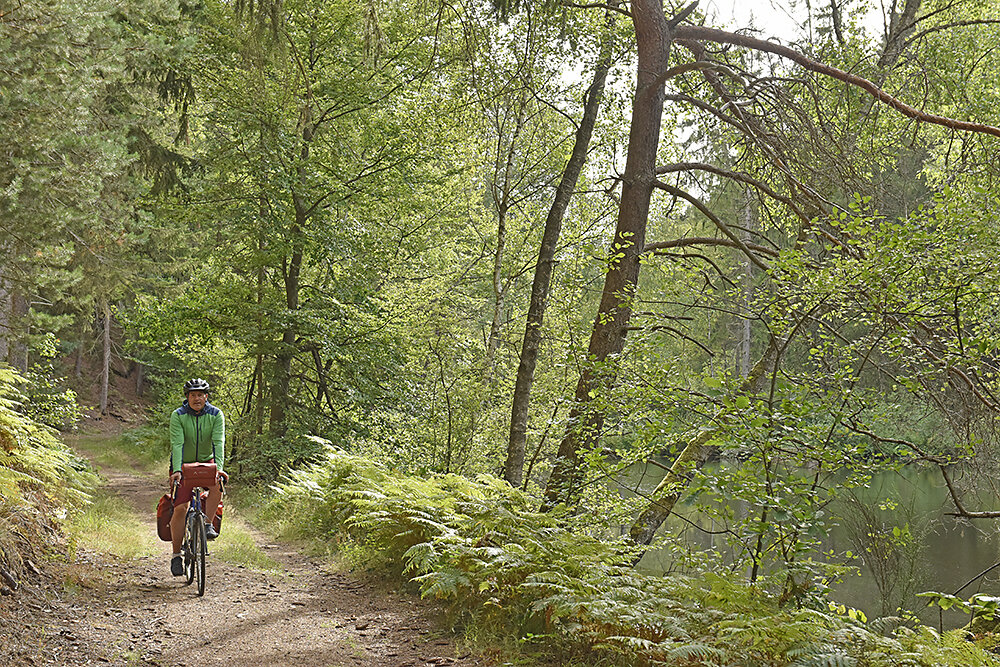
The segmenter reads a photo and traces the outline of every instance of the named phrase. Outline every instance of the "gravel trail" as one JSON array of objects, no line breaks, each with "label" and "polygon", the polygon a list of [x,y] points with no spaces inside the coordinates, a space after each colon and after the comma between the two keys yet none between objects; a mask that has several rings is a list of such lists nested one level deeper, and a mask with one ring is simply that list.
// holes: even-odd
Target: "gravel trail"
[{"label": "gravel trail", "polygon": [[[168,574],[169,543],[160,542],[162,554],[123,561],[101,553],[79,551],[74,562],[47,567],[35,592],[0,600],[0,640],[0,665],[106,665],[175,667],[244,666],[252,667],[289,666],[313,667],[366,666],[404,667],[492,665],[488,659],[460,651],[450,637],[443,633],[434,607],[410,595],[390,591],[376,580],[337,571],[285,544],[281,544],[251,530],[258,545],[282,567],[280,571],[257,571],[208,557],[206,596],[198,598],[195,588]],[[153,507],[163,491],[163,480],[113,469],[101,470],[106,485],[133,508],[146,529],[155,534]]]}]

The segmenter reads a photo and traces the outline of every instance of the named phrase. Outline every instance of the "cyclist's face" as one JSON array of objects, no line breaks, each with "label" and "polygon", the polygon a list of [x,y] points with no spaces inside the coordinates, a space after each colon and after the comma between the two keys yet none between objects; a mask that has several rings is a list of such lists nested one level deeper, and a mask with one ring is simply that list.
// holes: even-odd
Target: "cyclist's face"
[{"label": "cyclist's face", "polygon": [[196,411],[199,411],[204,408],[207,400],[207,393],[202,391],[191,391],[187,394],[187,398],[189,406]]}]

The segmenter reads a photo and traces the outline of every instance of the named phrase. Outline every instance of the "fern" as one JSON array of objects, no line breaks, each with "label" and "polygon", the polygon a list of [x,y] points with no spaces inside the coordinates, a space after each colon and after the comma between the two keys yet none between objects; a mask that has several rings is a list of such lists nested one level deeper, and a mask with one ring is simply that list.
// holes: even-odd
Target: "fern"
[{"label": "fern", "polygon": [[23,559],[39,545],[50,542],[59,529],[53,518],[64,515],[67,509],[89,502],[89,492],[96,485],[97,479],[87,463],[69,451],[56,437],[55,431],[20,412],[21,398],[19,387],[24,381],[9,368],[0,367],[0,565],[16,573],[20,573]]},{"label": "fern", "polygon": [[452,617],[517,638],[546,636],[547,641],[581,656],[583,663],[691,665],[788,665],[824,667],[923,665],[998,665],[992,656],[955,633],[941,635],[926,627],[892,626],[893,636],[881,635],[876,626],[822,609],[781,610],[764,587],[748,587],[718,574],[657,576],[641,575],[628,565],[627,551],[589,536],[579,518],[536,513],[537,500],[486,474],[472,480],[455,475],[408,476],[329,446],[319,463],[293,472],[275,486],[274,515],[293,517],[303,534],[326,541],[332,534],[366,565],[378,562],[419,588],[421,596],[442,599]]},{"label": "fern", "polygon": [[439,563],[439,556],[432,542],[424,542],[415,545],[406,551],[403,556],[406,561],[406,565],[404,569],[406,573],[412,572],[425,573],[432,571],[435,566]]},{"label": "fern", "polygon": [[793,663],[791,667],[855,667],[858,663],[857,659],[843,653],[834,653],[814,654]]},{"label": "fern", "polygon": [[720,661],[724,660],[726,656],[726,652],[718,648],[701,643],[688,643],[674,646],[667,650],[664,657],[666,662],[675,662],[680,660],[687,661],[697,661],[704,664],[711,659],[715,659]]}]

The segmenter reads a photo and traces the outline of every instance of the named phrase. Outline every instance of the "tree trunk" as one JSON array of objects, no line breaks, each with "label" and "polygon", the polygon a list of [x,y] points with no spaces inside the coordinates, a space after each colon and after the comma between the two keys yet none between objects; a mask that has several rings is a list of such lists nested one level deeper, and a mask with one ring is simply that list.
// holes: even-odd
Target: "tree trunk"
[{"label": "tree trunk", "polygon": [[564,217],[586,158],[601,102],[610,65],[613,46],[614,14],[610,10],[607,14],[607,31],[602,40],[601,53],[597,62],[592,83],[587,93],[582,117],[576,133],[573,149],[556,190],[555,198],[547,216],[538,258],[535,268],[527,319],[513,396],[510,430],[504,478],[515,488],[522,486],[527,424],[531,393],[541,338],[543,320],[554,267],[554,257]]},{"label": "tree trunk", "polygon": [[141,397],[143,395],[145,382],[145,376],[144,365],[139,362],[135,362],[135,392],[137,397]]},{"label": "tree trunk", "polygon": [[102,298],[100,305],[103,322],[102,335],[103,347],[102,362],[100,380],[100,389],[99,408],[102,415],[106,415],[108,411],[109,378],[111,359],[111,313],[109,301],[106,298]]},{"label": "tree trunk", "polygon": [[[747,314],[739,319],[740,334],[739,339],[737,368],[741,377],[745,378],[751,373],[751,347],[752,341],[751,318]],[[756,227],[755,223],[756,219],[753,193],[749,187],[744,189],[740,212],[741,226],[741,235],[745,243],[749,243],[751,239],[751,231]],[[744,254],[741,259],[743,271],[743,281],[741,299],[743,312],[748,314],[753,294],[753,264]]]},{"label": "tree trunk", "polygon": [[[655,533],[670,514],[680,495],[689,482],[691,472],[701,467],[705,461],[706,445],[721,431],[718,427],[703,430],[686,442],[669,470],[652,495],[652,501],[630,528],[630,538],[636,545],[649,545]],[[761,391],[770,375],[780,360],[780,354],[783,349],[783,343],[772,338],[764,354],[748,375],[740,387],[739,394],[754,394]],[[713,421],[720,421],[721,415]]]},{"label": "tree trunk", "polygon": [[876,83],[881,87],[884,82],[889,70],[900,58],[908,38],[916,30],[916,17],[921,4],[921,0],[904,0],[902,11],[895,11],[895,2],[890,15],[890,20],[885,36],[882,53],[878,62]]},{"label": "tree trunk", "polygon": [[[301,272],[304,255],[304,230],[311,213],[300,193],[292,191],[295,219],[289,231],[292,248],[291,255],[283,260],[282,268],[287,310],[287,319],[275,365],[275,375],[272,387],[269,434],[273,438],[283,437],[287,431],[286,410],[291,380],[291,363],[297,352],[296,348],[298,327],[296,321],[301,285]],[[308,161],[314,129],[311,106],[307,103],[301,108],[299,124],[302,139],[297,170],[298,184],[303,188],[307,187],[304,165]]]},{"label": "tree trunk", "polygon": [[506,298],[507,287],[504,283],[502,275],[502,263],[506,240],[506,223],[508,208],[506,200],[509,194],[505,192],[503,205],[498,210],[497,244],[494,257],[493,280],[493,289],[494,295],[493,314],[485,352],[485,365],[483,375],[483,384],[489,386],[493,374],[495,359],[495,355],[500,343],[500,335]]},{"label": "tree trunk", "polygon": [[30,329],[28,317],[29,311],[28,301],[22,289],[15,289],[12,293],[12,323],[17,334],[12,337],[10,345],[10,363],[15,369],[25,375],[28,370],[28,350],[27,339]]},{"label": "tree trunk", "polygon": [[82,337],[81,338],[76,349],[74,365],[74,377],[78,378],[82,377],[82,373],[84,352],[84,345]]},{"label": "tree trunk", "polygon": [[[264,346],[264,332],[266,328],[266,323],[262,312],[266,279],[266,271],[263,258],[266,247],[266,236],[261,230],[258,235],[258,265],[256,275],[256,299],[258,323],[258,330],[261,334],[256,343],[257,349],[255,368],[246,400],[246,408],[245,413],[249,415],[252,408],[254,416],[254,432],[258,435],[262,434],[264,429],[265,392],[264,375],[264,356],[260,351]],[[265,229],[265,223],[268,219],[268,201],[263,187],[258,197],[258,210],[260,229]],[[261,143],[262,149],[266,145],[263,130],[261,130]]]},{"label": "tree trunk", "polygon": [[[633,102],[629,141],[617,223],[599,310],[589,343],[587,362],[577,384],[574,406],[545,491],[545,506],[550,507],[561,502],[572,503],[578,495],[581,476],[579,451],[594,448],[599,442],[604,419],[603,413],[591,405],[595,393],[610,386],[612,376],[603,366],[606,362],[615,363],[615,357],[622,351],[632,310],[632,299],[637,285],[651,197],[654,188],[657,150],[665,95],[664,84],[671,42],[671,27],[665,18],[660,0],[635,0],[631,7],[637,47],[637,83]],[[693,6],[681,13],[683,19]]]},{"label": "tree trunk", "polygon": [[[283,265],[284,281],[288,314],[288,322],[284,328],[279,351],[276,356],[275,377],[272,385],[271,406],[269,424],[269,433],[271,437],[280,438],[287,432],[286,415],[286,407],[290,387],[291,363],[296,353],[297,326],[294,320],[299,304],[300,276],[303,257],[302,243],[295,244],[290,260],[285,261]],[[292,233],[299,235],[302,228],[296,223]],[[300,207],[296,204],[296,218],[298,222]]]},{"label": "tree trunk", "polygon": [[[508,285],[504,282],[502,273],[503,259],[506,243],[506,226],[512,203],[512,193],[515,177],[514,172],[518,141],[523,131],[527,112],[527,93],[522,89],[517,105],[515,125],[510,135],[506,153],[501,164],[500,146],[498,145],[492,190],[493,198],[497,216],[497,236],[492,277],[494,302],[492,322],[487,340],[483,378],[483,383],[488,386],[492,378],[495,354],[500,342],[500,335]],[[497,122],[498,143],[503,139],[503,123]]]},{"label": "tree trunk", "polygon": [[[267,398],[262,365],[259,365],[256,371],[256,379],[257,393],[254,417],[255,432],[258,436],[264,433],[264,427],[265,401]],[[263,355],[257,355],[261,360]]]},{"label": "tree trunk", "polygon": [[5,277],[0,274],[0,363],[4,363],[9,361],[10,348],[10,342],[13,334],[12,323],[12,304],[10,287]]}]

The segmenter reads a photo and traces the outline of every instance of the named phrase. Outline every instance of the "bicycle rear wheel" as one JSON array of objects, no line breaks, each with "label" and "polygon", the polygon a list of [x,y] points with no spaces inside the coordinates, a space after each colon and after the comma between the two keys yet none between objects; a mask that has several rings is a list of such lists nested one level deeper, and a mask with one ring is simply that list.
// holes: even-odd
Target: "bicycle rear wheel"
[{"label": "bicycle rear wheel", "polygon": [[197,568],[197,575],[198,587],[197,592],[198,596],[204,596],[206,577],[207,537],[205,524],[203,516],[196,516],[197,527],[196,531],[195,564]]}]

